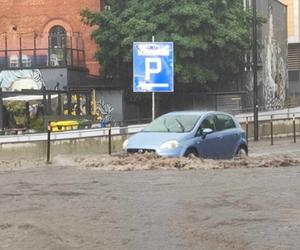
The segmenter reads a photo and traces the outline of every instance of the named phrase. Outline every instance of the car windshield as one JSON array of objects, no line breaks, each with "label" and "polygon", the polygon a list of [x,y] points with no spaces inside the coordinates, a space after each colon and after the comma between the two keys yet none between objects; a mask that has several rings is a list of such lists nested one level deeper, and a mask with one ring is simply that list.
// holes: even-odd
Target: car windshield
[{"label": "car windshield", "polygon": [[202,116],[198,115],[184,115],[180,114],[176,115],[174,114],[170,114],[168,115],[164,115],[158,118],[148,125],[143,131],[146,132],[171,132],[182,133],[191,131],[195,126],[197,122],[200,118]]}]

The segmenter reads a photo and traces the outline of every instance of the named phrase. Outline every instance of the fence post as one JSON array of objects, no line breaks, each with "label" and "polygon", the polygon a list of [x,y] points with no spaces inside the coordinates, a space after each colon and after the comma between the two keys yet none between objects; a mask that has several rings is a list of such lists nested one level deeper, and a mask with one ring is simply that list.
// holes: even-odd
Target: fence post
[{"label": "fence post", "polygon": [[271,132],[270,130],[271,136],[271,145],[274,145],[273,136],[273,115],[271,115],[270,120],[270,128]]},{"label": "fence post", "polygon": [[51,163],[50,160],[50,150],[51,142],[50,144],[51,140],[51,123],[49,120],[47,130],[47,162],[45,163],[49,164]]},{"label": "fence post", "polygon": [[248,144],[249,130],[249,121],[247,116],[246,119],[246,140]]},{"label": "fence post", "polygon": [[0,88],[0,130],[1,132],[4,128],[4,114],[3,109],[4,111],[3,106],[3,99],[2,88]]},{"label": "fence post", "polygon": [[111,125],[109,128],[109,132],[108,145],[108,150],[110,156],[111,154],[111,145],[112,147],[111,142]]},{"label": "fence post", "polygon": [[68,115],[72,115],[72,98],[70,90],[68,88],[67,93],[67,105]]},{"label": "fence post", "polygon": [[58,104],[57,113],[59,116],[63,114],[62,101],[62,96],[60,92],[58,94]]},{"label": "fence post", "polygon": [[296,125],[295,114],[293,114],[293,131],[294,143],[296,143]]},{"label": "fence post", "polygon": [[46,90],[45,86],[42,87],[43,101],[43,127],[44,125],[43,131],[45,131],[47,126],[46,118],[48,115],[47,99],[46,94]]}]

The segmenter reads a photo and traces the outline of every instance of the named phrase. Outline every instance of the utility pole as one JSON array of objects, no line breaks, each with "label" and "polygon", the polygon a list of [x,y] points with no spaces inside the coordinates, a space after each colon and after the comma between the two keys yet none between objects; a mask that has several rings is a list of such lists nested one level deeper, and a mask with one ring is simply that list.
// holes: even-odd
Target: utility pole
[{"label": "utility pole", "polygon": [[254,141],[258,141],[258,92],[257,73],[257,19],[256,0],[252,0],[253,18],[253,43],[252,48],[253,46],[253,53],[252,51],[253,57],[252,67],[253,71],[253,109],[254,115],[253,113],[254,121]]}]

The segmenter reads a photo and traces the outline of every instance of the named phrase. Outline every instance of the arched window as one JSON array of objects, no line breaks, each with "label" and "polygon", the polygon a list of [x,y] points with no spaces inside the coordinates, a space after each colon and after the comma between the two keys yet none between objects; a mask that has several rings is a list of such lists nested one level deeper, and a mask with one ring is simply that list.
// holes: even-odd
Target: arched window
[{"label": "arched window", "polygon": [[67,37],[66,34],[66,30],[61,26],[57,25],[52,27],[49,32],[49,53],[50,51],[49,58],[49,62],[51,66],[62,66],[66,64],[66,41]]},{"label": "arched window", "polygon": [[49,40],[50,44],[49,45],[50,48],[64,48],[66,44],[66,30],[61,26],[55,26],[53,27],[52,27],[49,33]]}]

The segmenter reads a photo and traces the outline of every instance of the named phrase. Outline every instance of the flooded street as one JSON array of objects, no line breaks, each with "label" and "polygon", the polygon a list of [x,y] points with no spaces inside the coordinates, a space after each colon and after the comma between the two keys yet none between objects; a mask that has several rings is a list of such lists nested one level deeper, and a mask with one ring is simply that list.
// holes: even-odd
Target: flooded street
[{"label": "flooded street", "polygon": [[167,159],[149,155],[138,155],[126,157],[118,155],[111,156],[103,155],[61,156],[54,158],[52,165],[46,165],[44,160],[34,161],[22,160],[0,161],[0,249],[18,250],[63,249],[121,249],[147,249],[299,249],[300,221],[300,147],[289,140],[278,141],[270,148],[268,140],[250,144],[250,157],[226,161],[218,161],[199,159]]},{"label": "flooded street", "polygon": [[15,171],[0,171],[0,249],[115,249],[299,249],[300,219],[300,167],[247,169],[207,170],[186,170],[124,171],[102,171],[53,166],[45,168],[34,168]]}]

